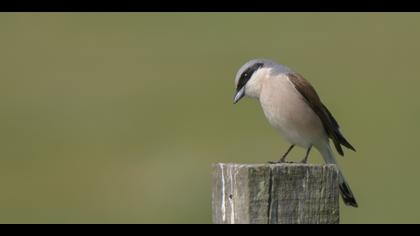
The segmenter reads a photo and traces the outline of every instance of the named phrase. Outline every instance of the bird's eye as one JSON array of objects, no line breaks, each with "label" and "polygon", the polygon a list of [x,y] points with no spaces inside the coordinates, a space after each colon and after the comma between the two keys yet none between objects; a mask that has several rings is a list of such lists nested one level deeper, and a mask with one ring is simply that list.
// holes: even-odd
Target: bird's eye
[{"label": "bird's eye", "polygon": [[248,77],[248,73],[246,73],[245,72],[244,77]]}]

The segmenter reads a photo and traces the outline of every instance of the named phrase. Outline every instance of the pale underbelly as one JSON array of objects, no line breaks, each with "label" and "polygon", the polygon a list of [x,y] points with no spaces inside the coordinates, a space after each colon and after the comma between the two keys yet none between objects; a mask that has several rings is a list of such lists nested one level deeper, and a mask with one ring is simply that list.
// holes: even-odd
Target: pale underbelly
[{"label": "pale underbelly", "polygon": [[303,99],[300,94],[292,90],[290,90],[295,88],[289,88],[282,91],[277,90],[275,94],[270,94],[270,91],[261,94],[260,101],[264,114],[271,125],[276,128],[279,132],[288,142],[306,148],[312,145],[322,142],[326,137],[325,131],[320,119],[312,109]]}]

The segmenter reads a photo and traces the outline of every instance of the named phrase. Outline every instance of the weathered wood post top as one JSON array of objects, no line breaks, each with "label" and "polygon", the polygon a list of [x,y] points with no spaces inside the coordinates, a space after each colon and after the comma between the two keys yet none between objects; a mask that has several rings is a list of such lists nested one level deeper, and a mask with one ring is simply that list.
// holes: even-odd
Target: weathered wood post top
[{"label": "weathered wood post top", "polygon": [[339,223],[339,202],[338,171],[335,165],[282,164],[227,164],[219,163],[213,165],[213,186],[212,201],[213,223],[220,224],[294,224],[298,223],[307,224],[317,223],[324,224],[334,224]]}]

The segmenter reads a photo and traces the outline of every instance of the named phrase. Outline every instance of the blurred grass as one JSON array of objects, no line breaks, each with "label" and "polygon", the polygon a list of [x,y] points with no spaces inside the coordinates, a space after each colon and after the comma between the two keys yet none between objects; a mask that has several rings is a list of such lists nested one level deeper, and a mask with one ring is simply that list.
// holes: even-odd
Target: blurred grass
[{"label": "blurred grass", "polygon": [[[267,123],[256,101],[246,99],[237,105],[232,105],[234,75],[239,67],[249,59],[259,57],[270,58],[294,68],[310,80],[342,126],[342,130],[358,151],[338,158],[360,204],[360,209],[341,207],[342,223],[420,223],[420,190],[418,186],[420,159],[417,154],[420,113],[418,90],[420,83],[418,73],[420,49],[420,14],[374,13],[269,13],[125,13],[1,13],[0,18],[0,174],[0,223],[211,223],[211,191],[210,180],[211,162],[264,162],[278,158],[288,145]],[[320,163],[322,158],[314,151],[311,162]],[[303,150],[295,150],[292,155],[297,161],[303,154]]]}]

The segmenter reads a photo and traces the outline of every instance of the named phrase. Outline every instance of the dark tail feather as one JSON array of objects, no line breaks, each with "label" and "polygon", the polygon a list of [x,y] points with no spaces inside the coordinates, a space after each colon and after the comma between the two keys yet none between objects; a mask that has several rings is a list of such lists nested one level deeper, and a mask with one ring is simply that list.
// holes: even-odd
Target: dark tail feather
[{"label": "dark tail feather", "polygon": [[342,172],[335,159],[331,149],[329,145],[326,145],[326,146],[319,149],[326,163],[331,164],[335,164],[338,169],[339,173],[339,178],[338,180],[340,192],[343,200],[345,204],[350,206],[357,207],[358,207],[358,205],[352,192],[344,177]]},{"label": "dark tail feather", "polygon": [[336,149],[338,153],[342,156],[344,156],[344,153],[342,148],[340,144],[340,141],[336,139],[333,139],[333,142]]},{"label": "dark tail feather", "polygon": [[327,114],[329,118],[332,123],[333,133],[335,134],[329,134],[331,135],[334,142],[334,145],[338,153],[342,156],[344,156],[344,153],[341,146],[342,145],[354,151],[356,151],[354,147],[345,139],[343,135],[340,131],[339,128],[340,128],[338,123],[335,119],[331,113],[325,105],[323,105],[323,107]]},{"label": "dark tail feather", "polygon": [[356,151],[354,147],[347,141],[341,133],[339,130],[337,133],[337,136],[339,143],[350,149],[354,151]]},{"label": "dark tail feather", "polygon": [[339,187],[342,198],[345,204],[349,206],[356,207],[357,209],[358,205],[355,198],[348,185],[344,180],[343,182],[339,184]]}]

